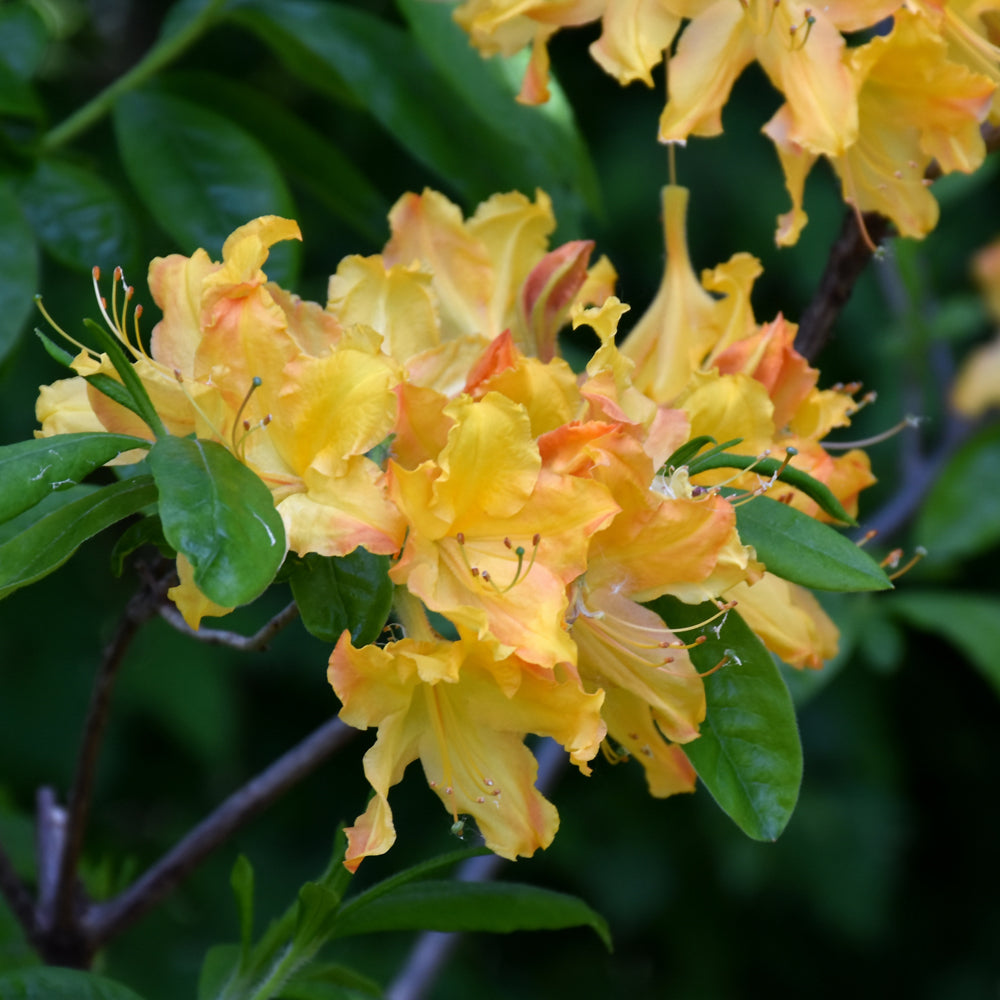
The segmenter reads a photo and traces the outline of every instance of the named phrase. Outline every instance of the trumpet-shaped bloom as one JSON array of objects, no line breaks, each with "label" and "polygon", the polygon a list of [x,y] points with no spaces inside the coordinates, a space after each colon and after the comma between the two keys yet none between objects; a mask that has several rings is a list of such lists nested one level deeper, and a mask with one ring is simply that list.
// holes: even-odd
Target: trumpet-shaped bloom
[{"label": "trumpet-shaped bloom", "polygon": [[[848,64],[858,90],[859,127],[856,142],[836,153],[827,153],[841,181],[846,201],[859,212],[877,212],[893,220],[902,235],[921,238],[935,227],[939,208],[924,179],[927,167],[933,159],[943,173],[975,171],[986,152],[979,125],[989,112],[996,83],[947,58],[947,45],[927,19],[903,10],[897,12],[893,31],[851,51]],[[801,208],[803,183],[817,151],[808,149],[795,135],[790,106],[785,105],[764,129],[778,148],[792,202],[791,212],[780,221],[779,242],[793,243],[805,220]]]},{"label": "trumpet-shaped bloom", "polygon": [[419,757],[429,784],[457,821],[463,815],[472,816],[490,849],[507,858],[527,856],[550,843],[559,824],[557,811],[534,786],[538,764],[522,742],[528,732],[556,739],[583,770],[594,755],[606,731],[600,716],[602,694],[584,692],[572,674],[539,670],[510,657],[497,659],[492,645],[465,638],[453,643],[434,638],[426,628],[427,636],[355,650],[346,631],[330,657],[329,680],[343,704],[341,719],[358,728],[378,726],[378,739],[365,756],[365,772],[376,793],[365,812],[348,831],[347,867],[354,871],[364,857],[384,853],[396,839],[387,795],[411,762]]},{"label": "trumpet-shaped bloom", "polygon": [[584,571],[589,537],[619,509],[605,488],[596,483],[554,471],[543,463],[524,408],[493,391],[477,401],[465,396],[447,405],[443,412],[454,422],[440,456],[411,470],[390,464],[390,494],[410,526],[405,547],[390,575],[397,584],[403,584],[429,607],[485,641],[491,640],[527,661],[550,667],[559,661],[574,662],[575,650],[562,625],[567,606],[566,586]]}]

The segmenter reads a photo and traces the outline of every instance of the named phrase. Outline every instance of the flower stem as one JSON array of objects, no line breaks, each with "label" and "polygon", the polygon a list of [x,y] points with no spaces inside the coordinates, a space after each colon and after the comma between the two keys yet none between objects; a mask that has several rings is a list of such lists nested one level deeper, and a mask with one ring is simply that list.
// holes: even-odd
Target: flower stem
[{"label": "flower stem", "polygon": [[48,132],[43,138],[41,144],[43,152],[49,152],[58,148],[89,128],[107,114],[121,95],[139,86],[175,59],[190,46],[212,25],[217,13],[224,4],[226,0],[208,0],[204,8],[185,25],[175,32],[159,40],[135,66],[108,86],[83,106]]}]

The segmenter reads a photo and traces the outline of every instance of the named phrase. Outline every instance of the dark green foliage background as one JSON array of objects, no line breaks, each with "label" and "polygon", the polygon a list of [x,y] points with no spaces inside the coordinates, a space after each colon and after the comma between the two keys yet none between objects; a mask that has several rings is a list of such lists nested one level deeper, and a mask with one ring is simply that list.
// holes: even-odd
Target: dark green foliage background
[{"label": "dark green foliage background", "polygon": [[[806,770],[798,810],[777,844],[750,842],[705,794],[662,802],[648,799],[637,765],[597,763],[590,779],[567,773],[554,792],[563,825],[552,849],[511,869],[519,880],[581,895],[609,920],[617,949],[609,956],[587,930],[465,938],[433,995],[440,998],[712,997],[888,995],[959,1000],[995,995],[1000,986],[999,805],[995,790],[1000,747],[996,628],[1000,499],[984,486],[1000,466],[996,430],[981,433],[952,468],[946,465],[916,529],[884,541],[932,550],[894,595],[834,595],[828,603],[844,630],[843,653],[823,674],[789,678],[799,705]],[[592,28],[557,35],[551,52],[594,166],[526,111],[497,105],[494,130],[456,100],[447,80],[423,78],[423,118],[407,119],[386,81],[396,70],[429,73],[402,13],[418,3],[359,2],[354,7],[394,28],[399,58],[339,84],[286,40],[288,64],[254,32],[253,18],[274,3],[246,3],[238,21],[214,28],[150,85],[68,144],[43,157],[38,138],[131,66],[155,39],[165,16],[190,5],[136,0],[98,18],[75,0],[54,3],[64,19],[33,77],[34,102],[19,95],[0,128],[0,226],[27,239],[0,247],[0,306],[29,278],[71,333],[95,312],[86,268],[121,263],[154,322],[143,270],[151,257],[205,245],[217,257],[230,217],[201,210],[211,184],[225,185],[258,152],[267,166],[244,214],[293,210],[306,237],[301,250],[279,255],[274,272],[306,296],[323,299],[327,277],[344,253],[377,253],[387,234],[384,213],[400,193],[432,184],[469,209],[493,190],[553,182],[562,238],[591,237],[616,265],[633,320],[654,294],[662,262],[658,191],[667,178],[667,154],[654,140],[662,90],[620,89],[585,57]],[[192,643],[157,620],[141,632],[120,678],[85,855],[90,891],[109,893],[150,863],[224,796],[337,710],[324,675],[329,648],[294,625],[263,654],[240,654]],[[944,182],[942,223],[926,244],[897,246],[865,275],[820,361],[824,383],[860,379],[881,398],[856,421],[859,435],[882,429],[913,408],[933,418],[918,436],[933,445],[942,428],[940,369],[990,332],[968,277],[968,255],[1000,231],[1000,195],[995,162],[978,177]],[[0,602],[0,837],[27,876],[32,873],[31,810],[38,785],[68,786],[95,664],[136,581],[131,568],[118,580],[108,570],[114,538],[101,536],[53,576]],[[258,928],[324,867],[335,827],[362,811],[367,794],[359,760],[371,737],[362,736],[247,829],[102,956],[99,969],[153,1000],[191,996],[206,948],[239,935],[228,875],[238,851],[247,854],[256,870]],[[844,213],[828,171],[818,168],[806,195],[811,220],[798,247],[778,253],[772,243],[774,217],[786,207],[776,159],[758,130],[778,102],[762,74],[750,70],[739,82],[721,140],[693,141],[677,155],[679,181],[692,187],[690,241],[696,267],[712,266],[745,249],[766,265],[754,297],[757,317],[800,316]],[[358,878],[366,883],[455,845],[446,815],[415,773],[393,794],[400,841],[388,858],[366,861]],[[29,438],[36,387],[62,375],[26,329],[0,366],[0,442]],[[331,952],[387,983],[405,958],[412,935],[339,941]],[[916,433],[871,450],[881,482],[863,501],[861,521],[898,496]],[[12,918],[0,906],[0,971],[30,959]],[[250,633],[291,596],[283,584],[232,619]],[[205,161],[199,143],[215,126],[232,154],[232,175]],[[165,211],[155,192],[191,186],[191,214]],[[881,288],[897,273],[909,292],[902,309],[892,306]],[[188,174],[171,181],[169,156],[189,157]],[[168,111],[194,99],[201,116],[171,119]],[[207,199],[239,213],[239,191]],[[173,129],[194,130],[182,147]],[[39,241],[37,277],[29,243]],[[568,341],[574,357],[590,345]]]}]

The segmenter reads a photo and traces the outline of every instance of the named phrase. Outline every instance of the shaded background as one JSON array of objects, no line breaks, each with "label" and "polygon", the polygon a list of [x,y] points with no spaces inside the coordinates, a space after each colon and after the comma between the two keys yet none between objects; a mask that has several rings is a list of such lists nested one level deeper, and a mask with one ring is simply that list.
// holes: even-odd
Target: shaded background
[{"label": "shaded background", "polygon": [[[54,149],[40,137],[128,69],[152,45],[167,15],[178,18],[197,3],[6,0],[0,7],[0,224],[2,228],[0,442],[31,436],[36,386],[61,376],[30,332],[34,290],[70,331],[96,312],[87,271],[122,264],[154,323],[143,274],[150,257],[206,246],[214,258],[232,227],[269,210],[297,217],[305,235],[301,252],[279,254],[270,273],[307,297],[324,299],[327,277],[345,253],[377,253],[388,234],[384,213],[402,192],[433,185],[470,211],[494,190],[543,185],[554,195],[562,239],[592,237],[620,271],[619,293],[638,316],[655,291],[663,261],[658,190],[667,179],[666,152],[654,140],[663,87],[621,89],[585,55],[596,29],[563,32],[552,44],[553,65],[576,117],[576,128],[558,109],[475,112],[505,77],[451,36],[445,8],[417,3],[359,3],[332,58],[303,58],[307,5],[285,0],[283,32],[259,30],[268,3],[245,4],[107,115]],[[505,869],[506,876],[579,894],[609,919],[617,948],[609,956],[586,931],[466,937],[432,995],[451,997],[750,997],[775,993],[980,998],[1000,991],[997,763],[1000,759],[1000,645],[996,561],[1000,529],[1000,431],[984,423],[960,450],[943,455],[929,502],[875,546],[924,544],[932,553],[890,596],[857,595],[828,602],[845,633],[841,655],[820,675],[790,678],[799,703],[806,767],[799,808],[778,844],[748,841],[705,794],[651,801],[637,765],[597,764],[592,778],[565,773],[554,794],[563,825],[551,850]],[[137,639],[119,681],[86,848],[87,885],[97,894],[122,887],[225,796],[337,710],[324,676],[329,649],[293,626],[266,653],[240,654],[195,644],[156,620]],[[1000,234],[1000,195],[995,161],[975,176],[942,182],[942,222],[925,244],[895,243],[862,279],[819,362],[823,384],[857,379],[879,392],[879,403],[858,415],[857,436],[881,430],[911,411],[932,418],[920,430],[871,449],[880,484],[862,499],[862,525],[893,502],[917,510],[911,473],[942,438],[951,364],[991,331],[968,274],[969,254]],[[32,871],[31,810],[37,786],[68,787],[95,664],[136,579],[108,573],[112,536],[89,544],[56,575],[0,603],[0,837],[27,875]],[[335,826],[359,814],[367,796],[359,759],[371,737],[363,735],[234,839],[164,904],[109,948],[99,967],[153,1000],[192,995],[205,948],[238,936],[228,874],[238,852],[247,853],[257,873],[259,929],[325,866]],[[773,219],[787,207],[775,156],[759,129],[779,102],[763,75],[751,68],[738,83],[720,140],[694,140],[677,154],[678,180],[692,188],[689,236],[695,267],[710,267],[745,249],[765,264],[753,298],[758,319],[802,313],[844,214],[831,173],[820,164],[806,190],[810,223],[797,248],[776,251]],[[449,820],[414,771],[393,795],[400,840],[388,858],[366,861],[358,880],[365,883],[454,846]],[[405,959],[412,935],[344,942],[333,953],[386,982]],[[0,906],[0,970],[31,960],[11,916]],[[232,620],[249,633],[288,601],[280,586]],[[463,53],[455,82],[423,52],[420,38],[431,52]]]}]

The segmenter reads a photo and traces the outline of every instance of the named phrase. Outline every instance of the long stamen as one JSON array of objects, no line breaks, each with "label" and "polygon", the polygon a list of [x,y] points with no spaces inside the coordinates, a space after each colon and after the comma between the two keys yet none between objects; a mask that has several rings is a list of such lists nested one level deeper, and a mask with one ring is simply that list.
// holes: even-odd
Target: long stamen
[{"label": "long stamen", "polygon": [[914,550],[914,554],[909,561],[889,575],[889,580],[895,580],[911,570],[912,568],[926,556],[927,552],[923,547],[918,547]]},{"label": "long stamen", "polygon": [[37,307],[52,329],[67,341],[82,351],[97,359],[101,358],[99,354],[91,348],[83,344],[71,336],[56,323],[44,305],[42,298],[40,294],[35,294],[35,302]]},{"label": "long stamen", "polygon": [[470,563],[465,548],[465,536],[463,532],[459,532],[455,535],[463,562],[472,576],[480,579],[491,587],[501,596],[507,593],[519,582],[528,576],[535,563],[541,539],[540,534],[536,533],[532,539],[532,551],[526,569],[523,562],[527,553],[523,546],[515,547],[509,537],[504,537],[504,546],[513,552],[517,559],[517,564],[513,578],[507,585],[501,588],[493,579],[488,570],[481,570]]},{"label": "long stamen", "polygon": [[[243,413],[253,394],[262,384],[262,379],[258,376],[254,376],[250,386],[234,418],[232,429],[231,438],[234,453],[239,453],[239,443],[245,439],[245,434],[240,438],[240,442],[237,441],[236,434],[237,429],[240,424]],[[249,432],[250,428],[248,424],[244,429]]]},{"label": "long stamen", "polygon": [[898,423],[885,431],[867,438],[849,442],[822,442],[825,450],[848,450],[856,448],[865,448],[889,439],[909,428],[917,428],[926,418],[914,415],[907,415]]}]

